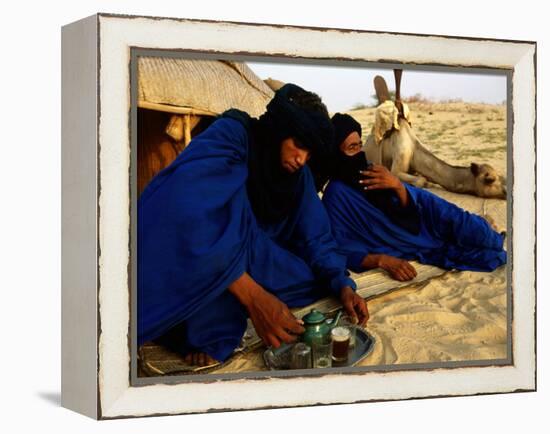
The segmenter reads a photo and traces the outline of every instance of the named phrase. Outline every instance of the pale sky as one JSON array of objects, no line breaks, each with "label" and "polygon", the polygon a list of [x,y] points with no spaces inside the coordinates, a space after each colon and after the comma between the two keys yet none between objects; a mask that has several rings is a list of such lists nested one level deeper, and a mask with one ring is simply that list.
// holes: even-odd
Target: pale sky
[{"label": "pale sky", "polygon": [[[360,103],[371,105],[374,101],[370,96],[374,94],[373,79],[376,75],[383,75],[390,91],[395,89],[393,69],[377,69],[362,67],[305,65],[259,62],[247,62],[248,66],[262,79],[270,77],[286,82],[292,82],[306,89],[319,94],[327,106],[330,112],[345,111],[351,109],[355,104]],[[401,96],[406,97],[419,93],[428,98],[438,100],[460,98],[466,102],[482,102],[494,104],[499,104],[506,100],[506,76],[501,73],[484,74],[464,72],[430,72],[404,69],[401,83]]]}]

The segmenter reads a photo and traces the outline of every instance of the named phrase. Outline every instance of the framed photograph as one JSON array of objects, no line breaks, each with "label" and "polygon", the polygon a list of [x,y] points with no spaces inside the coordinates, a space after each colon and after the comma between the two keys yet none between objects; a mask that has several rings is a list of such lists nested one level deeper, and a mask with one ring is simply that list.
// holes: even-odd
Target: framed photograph
[{"label": "framed photograph", "polygon": [[62,406],[97,419],[530,391],[536,390],[536,293],[535,270],[536,222],[536,42],[442,36],[99,14],[62,27]]}]

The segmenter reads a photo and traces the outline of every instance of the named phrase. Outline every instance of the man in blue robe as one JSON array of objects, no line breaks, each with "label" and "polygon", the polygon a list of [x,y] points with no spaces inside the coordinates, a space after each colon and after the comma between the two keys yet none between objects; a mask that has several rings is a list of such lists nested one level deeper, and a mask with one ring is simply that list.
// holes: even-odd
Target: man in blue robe
[{"label": "man in blue robe", "polygon": [[329,215],[334,236],[347,260],[348,268],[356,272],[378,267],[387,270],[393,278],[403,281],[414,279],[417,270],[407,261],[414,260],[448,269],[491,271],[506,263],[506,253],[503,248],[505,233],[498,233],[481,217],[470,213],[428,191],[403,183],[384,166],[370,164],[361,150],[361,125],[348,115],[336,114],[332,118],[335,129],[335,140],[338,145],[337,155],[333,157],[331,180],[324,192],[323,201]]},{"label": "man in blue robe", "polygon": [[288,83],[277,92],[262,116],[256,120],[237,110],[228,111],[201,134],[195,137],[184,151],[146,187],[138,202],[138,345],[155,340],[184,355],[189,362],[201,365],[226,360],[239,344],[246,328],[246,318],[250,317],[258,334],[266,344],[277,347],[283,342],[291,342],[304,331],[301,321],[294,317],[288,308],[307,305],[330,294],[340,298],[345,309],[363,323],[368,319],[366,302],[354,292],[356,287],[346,270],[346,258],[338,253],[326,212],[317,194],[312,175],[305,162],[323,161],[333,144],[333,129],[326,108],[318,96]]}]

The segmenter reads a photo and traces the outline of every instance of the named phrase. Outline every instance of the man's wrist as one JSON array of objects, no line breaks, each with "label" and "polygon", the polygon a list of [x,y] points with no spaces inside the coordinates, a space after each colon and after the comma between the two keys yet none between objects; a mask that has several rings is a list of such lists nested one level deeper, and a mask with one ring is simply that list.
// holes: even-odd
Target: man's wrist
[{"label": "man's wrist", "polygon": [[386,261],[386,255],[382,254],[378,254],[376,259],[377,267],[378,268],[384,268]]},{"label": "man's wrist", "polygon": [[383,255],[381,254],[368,254],[363,260],[362,266],[367,269],[371,269],[380,267],[381,260]]},{"label": "man's wrist", "polygon": [[256,297],[255,297],[262,289],[246,272],[244,274],[228,286],[228,290],[237,298],[240,303],[246,307],[249,307],[253,302]]},{"label": "man's wrist", "polygon": [[394,189],[395,192],[401,199],[402,195],[406,194],[406,189],[402,182],[399,181],[399,183]]},{"label": "man's wrist", "polygon": [[406,206],[408,202],[408,193],[406,188],[402,182],[399,182],[399,186],[396,187],[395,191],[400,201],[402,206]]},{"label": "man's wrist", "polygon": [[340,297],[342,298],[348,294],[353,293],[355,292],[352,287],[348,286],[344,286],[340,291]]}]

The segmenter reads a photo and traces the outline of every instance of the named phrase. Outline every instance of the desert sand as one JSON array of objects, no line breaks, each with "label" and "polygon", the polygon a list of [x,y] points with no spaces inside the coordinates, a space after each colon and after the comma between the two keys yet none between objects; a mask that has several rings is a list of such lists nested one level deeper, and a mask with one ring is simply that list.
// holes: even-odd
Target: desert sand
[{"label": "desert sand", "polygon": [[505,266],[492,273],[460,272],[450,273],[432,280],[421,290],[401,289],[370,301],[369,307],[372,318],[367,328],[377,341],[372,354],[359,364],[363,366],[448,361],[480,360],[505,358],[507,337],[506,320],[506,279]]}]

